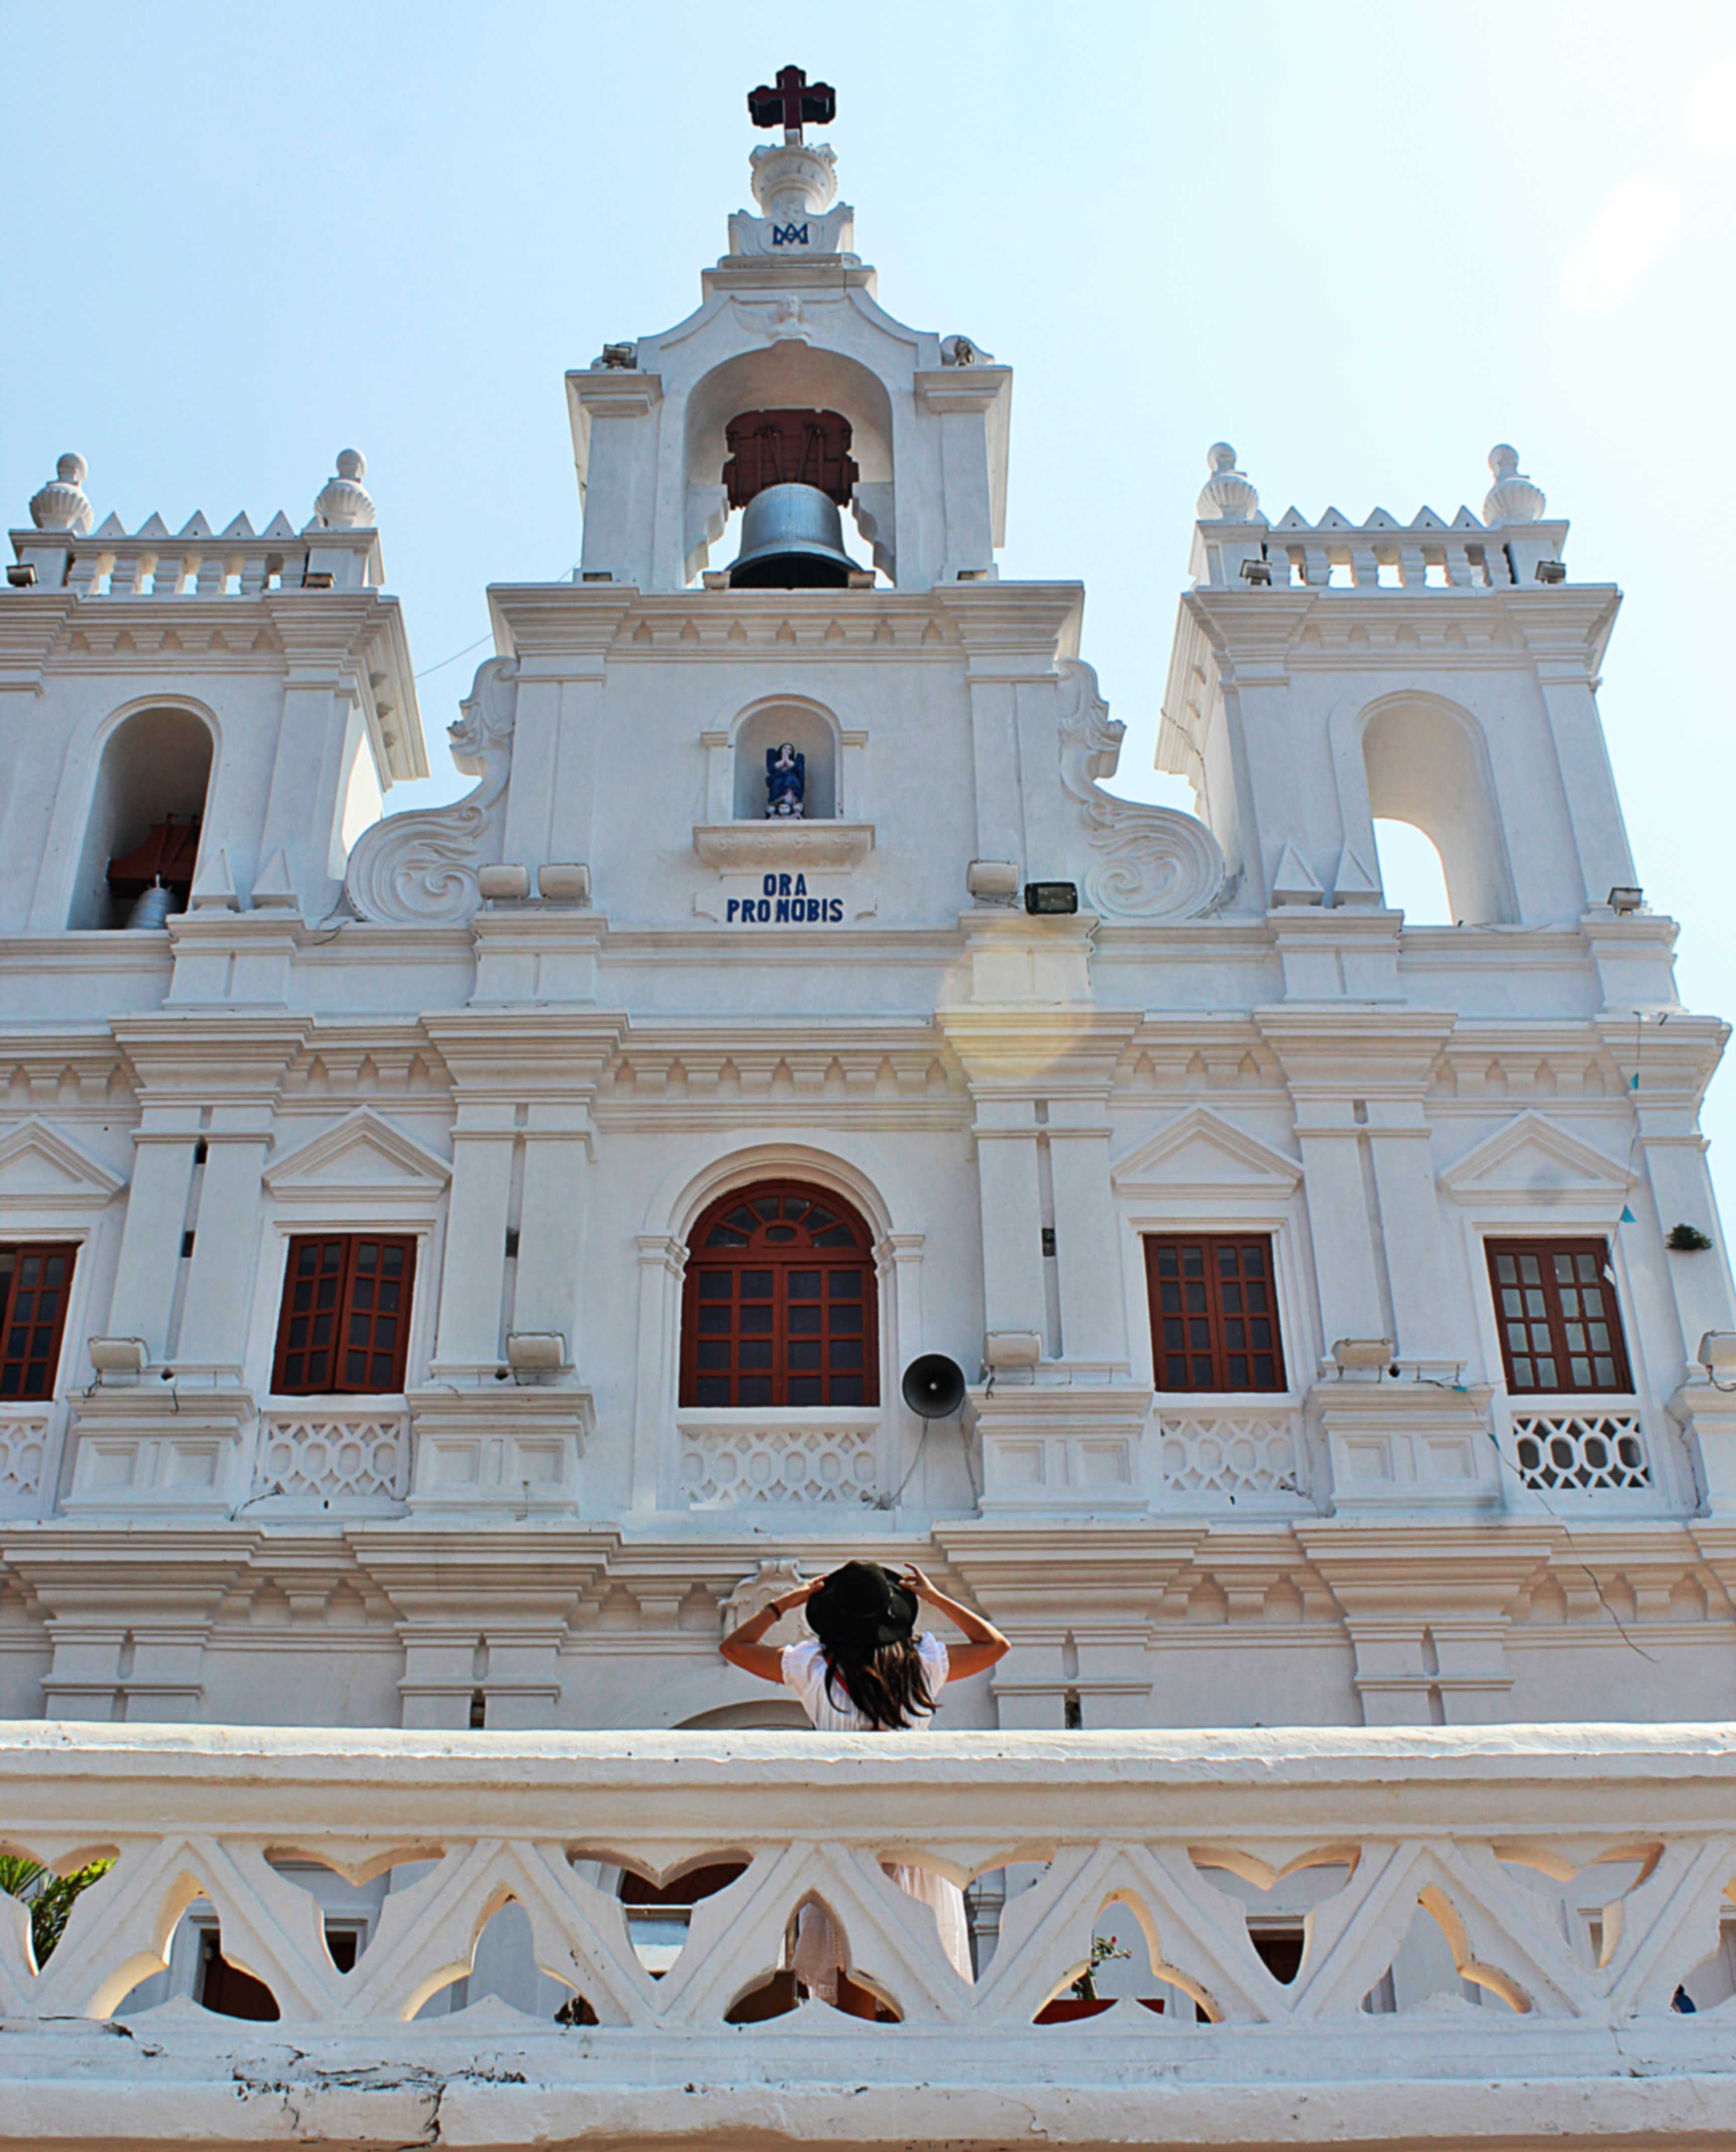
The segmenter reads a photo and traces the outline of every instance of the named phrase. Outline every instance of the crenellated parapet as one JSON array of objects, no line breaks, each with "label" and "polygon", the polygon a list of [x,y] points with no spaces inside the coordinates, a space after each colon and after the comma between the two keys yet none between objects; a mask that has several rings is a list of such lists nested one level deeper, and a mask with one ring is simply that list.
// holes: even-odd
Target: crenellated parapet
[{"label": "crenellated parapet", "polygon": [[1406,524],[1378,506],[1358,524],[1332,506],[1312,523],[1293,506],[1273,525],[1260,511],[1256,490],[1236,465],[1235,449],[1222,442],[1209,451],[1210,477],[1200,499],[1190,570],[1197,586],[1225,589],[1471,591],[1556,585],[1566,579],[1562,557],[1569,524],[1545,519],[1546,495],[1518,470],[1517,452],[1502,443],[1490,451],[1489,464],[1495,480],[1479,516],[1462,505],[1449,521],[1425,505]]},{"label": "crenellated parapet", "polygon": [[383,586],[383,568],[373,500],[361,483],[367,465],[360,452],[347,449],[338,456],[336,471],[317,498],[314,515],[298,530],[281,510],[258,530],[243,510],[219,530],[198,510],[175,532],[155,512],[131,533],[113,511],[93,529],[94,513],[82,487],[89,469],[82,456],[61,456],[57,474],[30,501],[33,528],[10,532],[17,563],[7,578],[10,589],[69,589],[81,597],[256,597],[267,591],[372,591]]}]

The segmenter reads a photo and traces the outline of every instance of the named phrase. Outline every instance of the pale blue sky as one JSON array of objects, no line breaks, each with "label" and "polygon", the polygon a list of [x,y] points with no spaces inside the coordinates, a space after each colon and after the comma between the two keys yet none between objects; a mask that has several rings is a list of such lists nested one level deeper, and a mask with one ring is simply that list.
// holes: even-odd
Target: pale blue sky
[{"label": "pale blue sky", "polygon": [[[304,519],[340,445],[362,447],[417,661],[436,781],[391,798],[449,796],[442,735],[476,659],[428,670],[486,632],[485,583],[562,575],[576,558],[579,523],[561,377],[600,348],[683,317],[746,190],[744,90],[791,58],[838,86],[840,176],[889,309],[916,324],[969,333],[1017,368],[1007,575],[1082,576],[1089,589],[1085,647],[1128,733],[1122,785],[1143,790],[1206,446],[1234,441],[1268,511],[1478,507],[1490,444],[1505,438],[1572,527],[1571,570],[1626,590],[1601,702],[1644,886],[1684,926],[1680,981],[1692,1006],[1736,1012],[1736,940],[1729,931],[1733,577],[1722,529],[1736,447],[1736,6],[1460,0],[1454,7],[1261,0],[1220,7],[883,4],[793,28],[790,11],[744,5],[356,4],[326,13],[196,1],[60,8],[0,0],[0,114],[13,170],[0,245],[0,500],[14,523],[63,449],[85,454],[97,515]],[[1727,1202],[1736,1195],[1736,1077],[1723,1076],[1708,1114]]]}]

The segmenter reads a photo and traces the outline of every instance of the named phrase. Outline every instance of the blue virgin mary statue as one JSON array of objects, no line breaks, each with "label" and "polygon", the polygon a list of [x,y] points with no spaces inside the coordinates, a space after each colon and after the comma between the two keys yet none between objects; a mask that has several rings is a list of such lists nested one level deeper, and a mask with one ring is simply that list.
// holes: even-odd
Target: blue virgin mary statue
[{"label": "blue virgin mary statue", "polygon": [[792,743],[786,742],[765,751],[767,798],[766,819],[803,819],[805,783],[805,756],[796,751]]}]

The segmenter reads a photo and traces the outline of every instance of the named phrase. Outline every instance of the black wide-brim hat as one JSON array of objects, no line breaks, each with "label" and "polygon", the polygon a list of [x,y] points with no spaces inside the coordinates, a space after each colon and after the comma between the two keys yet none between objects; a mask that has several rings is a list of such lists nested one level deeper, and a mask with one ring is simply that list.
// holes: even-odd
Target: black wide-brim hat
[{"label": "black wide-brim hat", "polygon": [[829,1575],[805,1606],[808,1626],[825,1646],[861,1650],[908,1641],[913,1632],[919,1606],[916,1594],[891,1571],[880,1566],[852,1561]]}]

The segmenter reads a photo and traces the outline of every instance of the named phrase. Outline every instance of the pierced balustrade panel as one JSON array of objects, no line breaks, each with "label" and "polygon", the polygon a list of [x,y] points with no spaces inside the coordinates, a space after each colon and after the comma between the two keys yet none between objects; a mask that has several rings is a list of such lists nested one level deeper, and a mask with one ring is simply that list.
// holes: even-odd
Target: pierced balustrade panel
[{"label": "pierced balustrade panel", "polygon": [[1640,1415],[1632,1408],[1515,1413],[1512,1422],[1515,1459],[1522,1485],[1541,1493],[1650,1492],[1655,1484]]},{"label": "pierced balustrade panel", "polygon": [[683,1416],[679,1429],[682,1500],[693,1508],[871,1506],[881,1495],[879,1415],[853,1417],[832,1413],[810,1424],[763,1419],[701,1420]]},{"label": "pierced balustrade panel", "polygon": [[51,1429],[51,1413],[47,1409],[0,1409],[0,1510],[16,1510],[35,1504],[41,1496],[48,1460]]},{"label": "pierced balustrade panel", "polygon": [[298,1502],[375,1504],[404,1500],[409,1482],[409,1417],[403,1414],[269,1414],[261,1419],[252,1492],[256,1497],[282,1496]]},{"label": "pierced balustrade panel", "polygon": [[[1541,2143],[1571,2112],[1614,2141],[1723,2142],[1736,2110],[1728,1936],[1736,1895],[1736,1728],[1716,1725],[1393,1728],[1222,1729],[1066,1736],[933,1733],[914,1743],[802,1732],[505,1734],[28,1722],[0,1727],[7,1845],[86,1883],[58,1935],[21,1907],[0,1929],[8,2124],[18,2141],[99,2141],[153,2099],[186,2142],[434,2142],[405,2087],[435,2110],[449,2083],[474,2142],[528,2144],[556,2106],[582,2120],[573,2143],[619,2144],[675,2101],[689,2142],[721,2145],[764,2133],[768,2085],[790,2136],[835,2135],[838,2084],[860,2087],[862,2139],[896,2099],[901,2137],[997,2142],[1008,2114],[1057,2145],[1147,2141],[1157,2080],[1170,2140],[1249,2147],[1282,2142]],[[986,1879],[973,1966],[948,1952],[931,1885]],[[485,1936],[510,1908],[524,1969],[514,2002],[487,1981]],[[812,1962],[818,1925],[840,1976],[834,2006]],[[211,1935],[199,1966],[172,1938],[188,1919]]]},{"label": "pierced balustrade panel", "polygon": [[1216,1508],[1256,1498],[1280,1503],[1305,1500],[1308,1493],[1300,1415],[1291,1406],[1272,1410],[1252,1406],[1160,1410],[1156,1415],[1160,1474],[1169,1505]]}]

